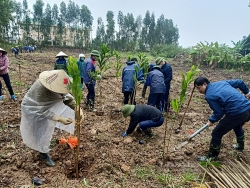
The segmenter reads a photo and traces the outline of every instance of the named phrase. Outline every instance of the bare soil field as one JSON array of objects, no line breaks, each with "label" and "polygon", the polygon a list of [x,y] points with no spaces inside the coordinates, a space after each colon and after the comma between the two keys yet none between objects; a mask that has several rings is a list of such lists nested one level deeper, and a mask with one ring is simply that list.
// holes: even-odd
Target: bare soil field
[{"label": "bare soil field", "polygon": [[[128,128],[129,119],[124,119],[120,113],[113,111],[110,117],[110,109],[121,110],[123,99],[121,91],[121,79],[116,79],[114,70],[108,70],[104,76],[101,84],[96,84],[96,107],[105,111],[101,117],[94,112],[84,109],[85,119],[81,127],[81,133],[79,163],[79,178],[75,177],[75,167],[76,151],[65,145],[58,144],[58,140],[63,136],[69,136],[66,132],[56,129],[51,144],[51,156],[57,165],[49,168],[39,157],[38,152],[31,150],[23,144],[19,129],[21,116],[20,105],[23,97],[42,71],[53,69],[55,60],[55,55],[59,52],[45,49],[42,53],[22,53],[16,58],[9,51],[8,55],[10,62],[9,73],[14,91],[19,101],[12,102],[2,79],[4,98],[0,103],[0,187],[20,188],[29,187],[34,187],[30,181],[35,177],[41,179],[44,184],[38,187],[61,188],[89,187],[94,188],[141,188],[150,187],[154,188],[169,187],[196,187],[193,183],[184,177],[188,174],[197,175],[197,179],[192,179],[197,183],[201,182],[204,171],[198,166],[197,156],[206,154],[211,136],[212,127],[203,131],[184,147],[174,152],[174,147],[180,144],[194,132],[204,125],[212,112],[204,99],[204,96],[195,91],[186,114],[180,133],[176,135],[173,131],[178,125],[186,106],[192,90],[192,83],[187,90],[186,99],[177,119],[172,108],[168,115],[167,125],[153,129],[154,137],[146,141],[146,144],[139,144],[139,140],[143,139],[143,135],[136,132],[124,138],[121,137],[121,133]],[[250,134],[250,127],[248,122],[244,127],[246,138],[246,146],[243,153],[237,153],[231,146],[235,141],[235,134],[231,132],[223,137],[222,149],[218,159],[219,163],[226,164],[229,159],[237,159],[239,156],[249,164]],[[211,82],[220,80],[242,78],[250,87],[250,80],[249,73],[245,72],[200,67],[201,71],[199,75],[207,77]],[[173,70],[170,98],[173,99],[178,97],[181,90],[181,71],[186,73],[191,67],[183,63],[184,58],[180,57],[169,62]],[[140,98],[143,85],[139,85],[136,98],[138,104],[146,103],[146,99]],[[208,182],[211,187],[215,187],[211,178],[206,174],[203,182]],[[78,58],[79,51],[63,51],[67,54]],[[87,92],[84,88],[83,93],[82,107]],[[102,87],[103,94],[100,100],[99,88]],[[166,147],[164,148],[164,137],[166,127]],[[163,161],[163,149],[167,155]],[[86,59],[90,55],[86,53]]]}]

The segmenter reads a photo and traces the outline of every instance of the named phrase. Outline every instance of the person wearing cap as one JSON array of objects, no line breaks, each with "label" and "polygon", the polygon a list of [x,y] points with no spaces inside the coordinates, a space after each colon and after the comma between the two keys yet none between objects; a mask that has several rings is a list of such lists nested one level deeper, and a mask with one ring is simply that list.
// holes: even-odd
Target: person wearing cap
[{"label": "person wearing cap", "polygon": [[[135,88],[135,84],[134,75],[137,74],[136,77],[138,81],[142,81],[143,79],[143,75],[138,64],[137,65],[137,60],[136,58],[132,58],[130,61],[126,62],[126,66],[123,68],[122,75],[122,92],[124,95],[124,99],[123,104],[128,104],[128,103],[130,99],[130,104],[136,104],[135,97],[136,93]],[[137,73],[136,71],[136,67],[138,71]]]},{"label": "person wearing cap", "polygon": [[11,47],[12,51],[15,55],[15,57],[17,57],[19,52],[19,48],[17,47],[12,47],[12,49]]},{"label": "person wearing cap", "polygon": [[69,56],[64,53],[65,52],[60,51],[56,56],[56,58],[58,58],[55,63],[54,68],[54,70],[58,70],[61,69],[63,70],[68,74],[67,64],[68,64],[66,59],[65,58]]},{"label": "person wearing cap", "polygon": [[[162,106],[161,102],[164,96],[166,89],[166,87],[164,81],[164,76],[162,72],[159,70],[161,69],[160,66],[156,65],[153,68],[153,70],[149,72],[146,80],[145,87],[150,86],[150,93],[148,99],[148,105],[154,106],[161,111],[162,110]],[[145,97],[146,89],[146,87],[144,91],[145,91],[142,95],[143,99]]]},{"label": "person wearing cap", "polygon": [[162,103],[162,111],[166,111],[165,112],[169,109],[170,103],[170,101],[168,101],[169,97],[170,88],[172,77],[172,69],[170,65],[163,59],[165,58],[159,57],[156,60],[156,65],[160,66],[161,68],[161,72],[162,72],[164,76],[164,80],[166,89],[164,96],[161,103]]},{"label": "person wearing cap", "polygon": [[83,54],[79,54],[79,60],[77,61],[78,69],[80,70],[80,74],[81,78],[82,90],[84,87],[84,82],[83,81],[85,68],[86,62],[84,62],[85,58],[85,55]]},{"label": "person wearing cap", "polygon": [[[250,98],[250,91],[247,85],[241,79],[229,80],[223,80],[212,83],[205,77],[199,77],[194,80],[194,86],[200,93],[205,95],[205,99],[214,113],[209,117],[207,122],[208,126],[213,126],[215,122],[220,121],[216,126],[211,133],[212,137],[207,155],[198,157],[198,160],[202,161],[206,161],[207,159],[216,160],[220,152],[221,144],[222,139],[224,135],[233,130],[236,136],[237,144],[233,144],[234,148],[239,151],[244,151],[244,140],[245,140],[243,127],[245,123],[250,120],[250,101],[246,98]],[[240,93],[238,89],[241,91]]]},{"label": "person wearing cap", "polygon": [[[69,94],[70,90],[69,83],[69,77],[64,70],[53,70],[40,73],[39,77],[31,87],[24,97],[21,104],[21,120],[20,129],[22,138],[25,145],[34,150],[40,152],[40,157],[50,166],[56,165],[49,155],[50,147],[50,143],[55,127],[59,128],[68,132],[71,134],[74,134],[74,127],[75,113],[74,111],[76,103],[73,96]],[[83,114],[81,110],[80,112],[83,119]]]},{"label": "person wearing cap", "polygon": [[95,111],[94,105],[95,101],[95,90],[96,78],[95,78],[91,76],[91,72],[94,73],[96,72],[96,61],[97,59],[100,55],[99,51],[95,50],[94,50],[89,54],[91,55],[89,59],[86,62],[85,67],[84,78],[84,82],[88,90],[87,97],[86,95],[85,103],[89,108],[91,110]]},{"label": "person wearing cap", "polygon": [[122,133],[122,137],[124,137],[130,134],[134,131],[138,124],[139,124],[139,127],[137,129],[138,132],[142,130],[147,138],[151,138],[153,135],[151,128],[152,127],[158,127],[162,125],[164,121],[161,111],[152,106],[143,104],[144,105],[131,105],[127,104],[123,106],[122,111],[121,109],[124,118],[128,118],[126,117],[130,116],[130,121],[128,129],[124,132]]},{"label": "person wearing cap", "polygon": [[[12,100],[13,99],[15,102],[17,99],[14,93],[11,85],[10,78],[8,72],[9,72],[8,68],[9,64],[9,60],[7,54],[7,53],[4,49],[0,48],[0,77],[2,77],[5,83],[6,87],[7,87],[10,94]],[[2,91],[2,84],[0,80],[0,100],[3,100]]]}]

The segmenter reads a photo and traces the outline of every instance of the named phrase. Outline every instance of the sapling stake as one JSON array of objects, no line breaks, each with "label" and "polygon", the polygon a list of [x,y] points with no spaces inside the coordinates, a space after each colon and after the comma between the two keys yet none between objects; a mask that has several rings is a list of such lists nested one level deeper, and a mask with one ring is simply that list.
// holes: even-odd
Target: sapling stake
[{"label": "sapling stake", "polygon": [[175,129],[175,133],[178,134],[180,131],[184,118],[188,108],[193,95],[195,87],[193,87],[189,100],[183,115],[178,128]]},{"label": "sapling stake", "polygon": [[[165,128],[164,133],[164,137],[163,152],[163,161],[165,161],[165,153],[166,139],[167,128],[168,118],[169,104],[167,107],[167,110],[165,114],[165,122],[164,126],[165,124],[164,130]],[[168,102],[170,98],[171,97],[168,97]]]},{"label": "sapling stake", "polygon": [[21,67],[19,62],[18,66],[19,64],[19,82],[21,82]]},{"label": "sapling stake", "polygon": [[80,127],[81,121],[83,118],[80,113],[80,104],[82,97],[82,93],[80,75],[80,70],[78,69],[77,60],[71,56],[69,58],[68,70],[70,75],[73,79],[72,78],[72,82],[70,82],[70,87],[72,91],[72,95],[74,96],[76,103],[75,113],[76,115],[76,121],[75,123],[77,127],[77,136],[78,142],[76,156],[76,178],[79,178],[79,171],[78,167],[79,155],[80,135]]}]

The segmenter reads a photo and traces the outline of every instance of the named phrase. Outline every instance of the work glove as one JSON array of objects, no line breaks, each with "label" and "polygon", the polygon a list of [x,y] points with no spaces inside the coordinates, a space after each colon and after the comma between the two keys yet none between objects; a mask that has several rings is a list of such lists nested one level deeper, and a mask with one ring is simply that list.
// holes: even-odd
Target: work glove
[{"label": "work glove", "polygon": [[57,121],[65,125],[71,124],[73,121],[71,118],[66,118],[58,116],[54,116],[52,120]]},{"label": "work glove", "polygon": [[215,125],[214,124],[208,120],[207,125],[208,123],[208,127]]},{"label": "work glove", "polygon": [[74,110],[75,106],[76,106],[76,102],[74,98],[71,94],[67,94],[65,95],[64,96],[63,103],[68,106],[72,109]]},{"label": "work glove", "polygon": [[101,80],[102,78],[102,76],[101,75],[97,75],[96,78],[96,80]]},{"label": "work glove", "polygon": [[127,135],[126,131],[121,134],[122,137],[126,137]]}]

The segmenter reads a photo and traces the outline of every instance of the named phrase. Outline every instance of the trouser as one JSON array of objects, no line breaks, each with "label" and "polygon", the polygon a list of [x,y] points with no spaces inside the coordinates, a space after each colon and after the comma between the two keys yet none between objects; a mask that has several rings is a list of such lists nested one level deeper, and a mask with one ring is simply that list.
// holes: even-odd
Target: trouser
[{"label": "trouser", "polygon": [[158,127],[162,125],[164,121],[164,119],[162,116],[158,121],[154,121],[150,120],[143,121],[139,123],[139,127],[144,131],[148,128],[154,127]]},{"label": "trouser", "polygon": [[124,104],[128,104],[129,99],[130,100],[130,104],[132,104],[136,105],[135,98],[136,92],[135,91],[129,92],[131,91],[125,91],[124,93],[123,91],[124,97]]},{"label": "trouser", "polygon": [[162,111],[168,111],[166,110],[170,107],[168,106],[170,101],[168,101],[169,97],[169,95],[170,87],[166,87],[166,91],[163,98],[161,104],[162,102]]},{"label": "trouser", "polygon": [[161,111],[162,109],[162,105],[161,103],[164,96],[164,93],[155,93],[153,94],[149,94],[148,101],[148,103],[146,104],[153,106],[157,106],[155,107]]},{"label": "trouser", "polygon": [[95,84],[86,84],[86,86],[88,90],[88,92],[86,98],[89,100],[95,101]]},{"label": "trouser", "polygon": [[246,122],[250,120],[250,109],[248,109],[248,110],[235,116],[231,116],[227,115],[221,120],[220,121],[218,125],[216,126],[212,132],[212,135],[211,144],[215,146],[220,146],[222,137],[229,132],[229,131],[234,130],[236,137],[240,137],[244,136],[244,131],[242,127],[245,123]]},{"label": "trouser", "polygon": [[[14,93],[11,85],[10,78],[7,72],[6,74],[0,75],[3,79],[5,83],[6,87],[7,87],[10,94],[10,95],[14,95]],[[2,84],[0,80],[0,96],[2,96]]]}]

